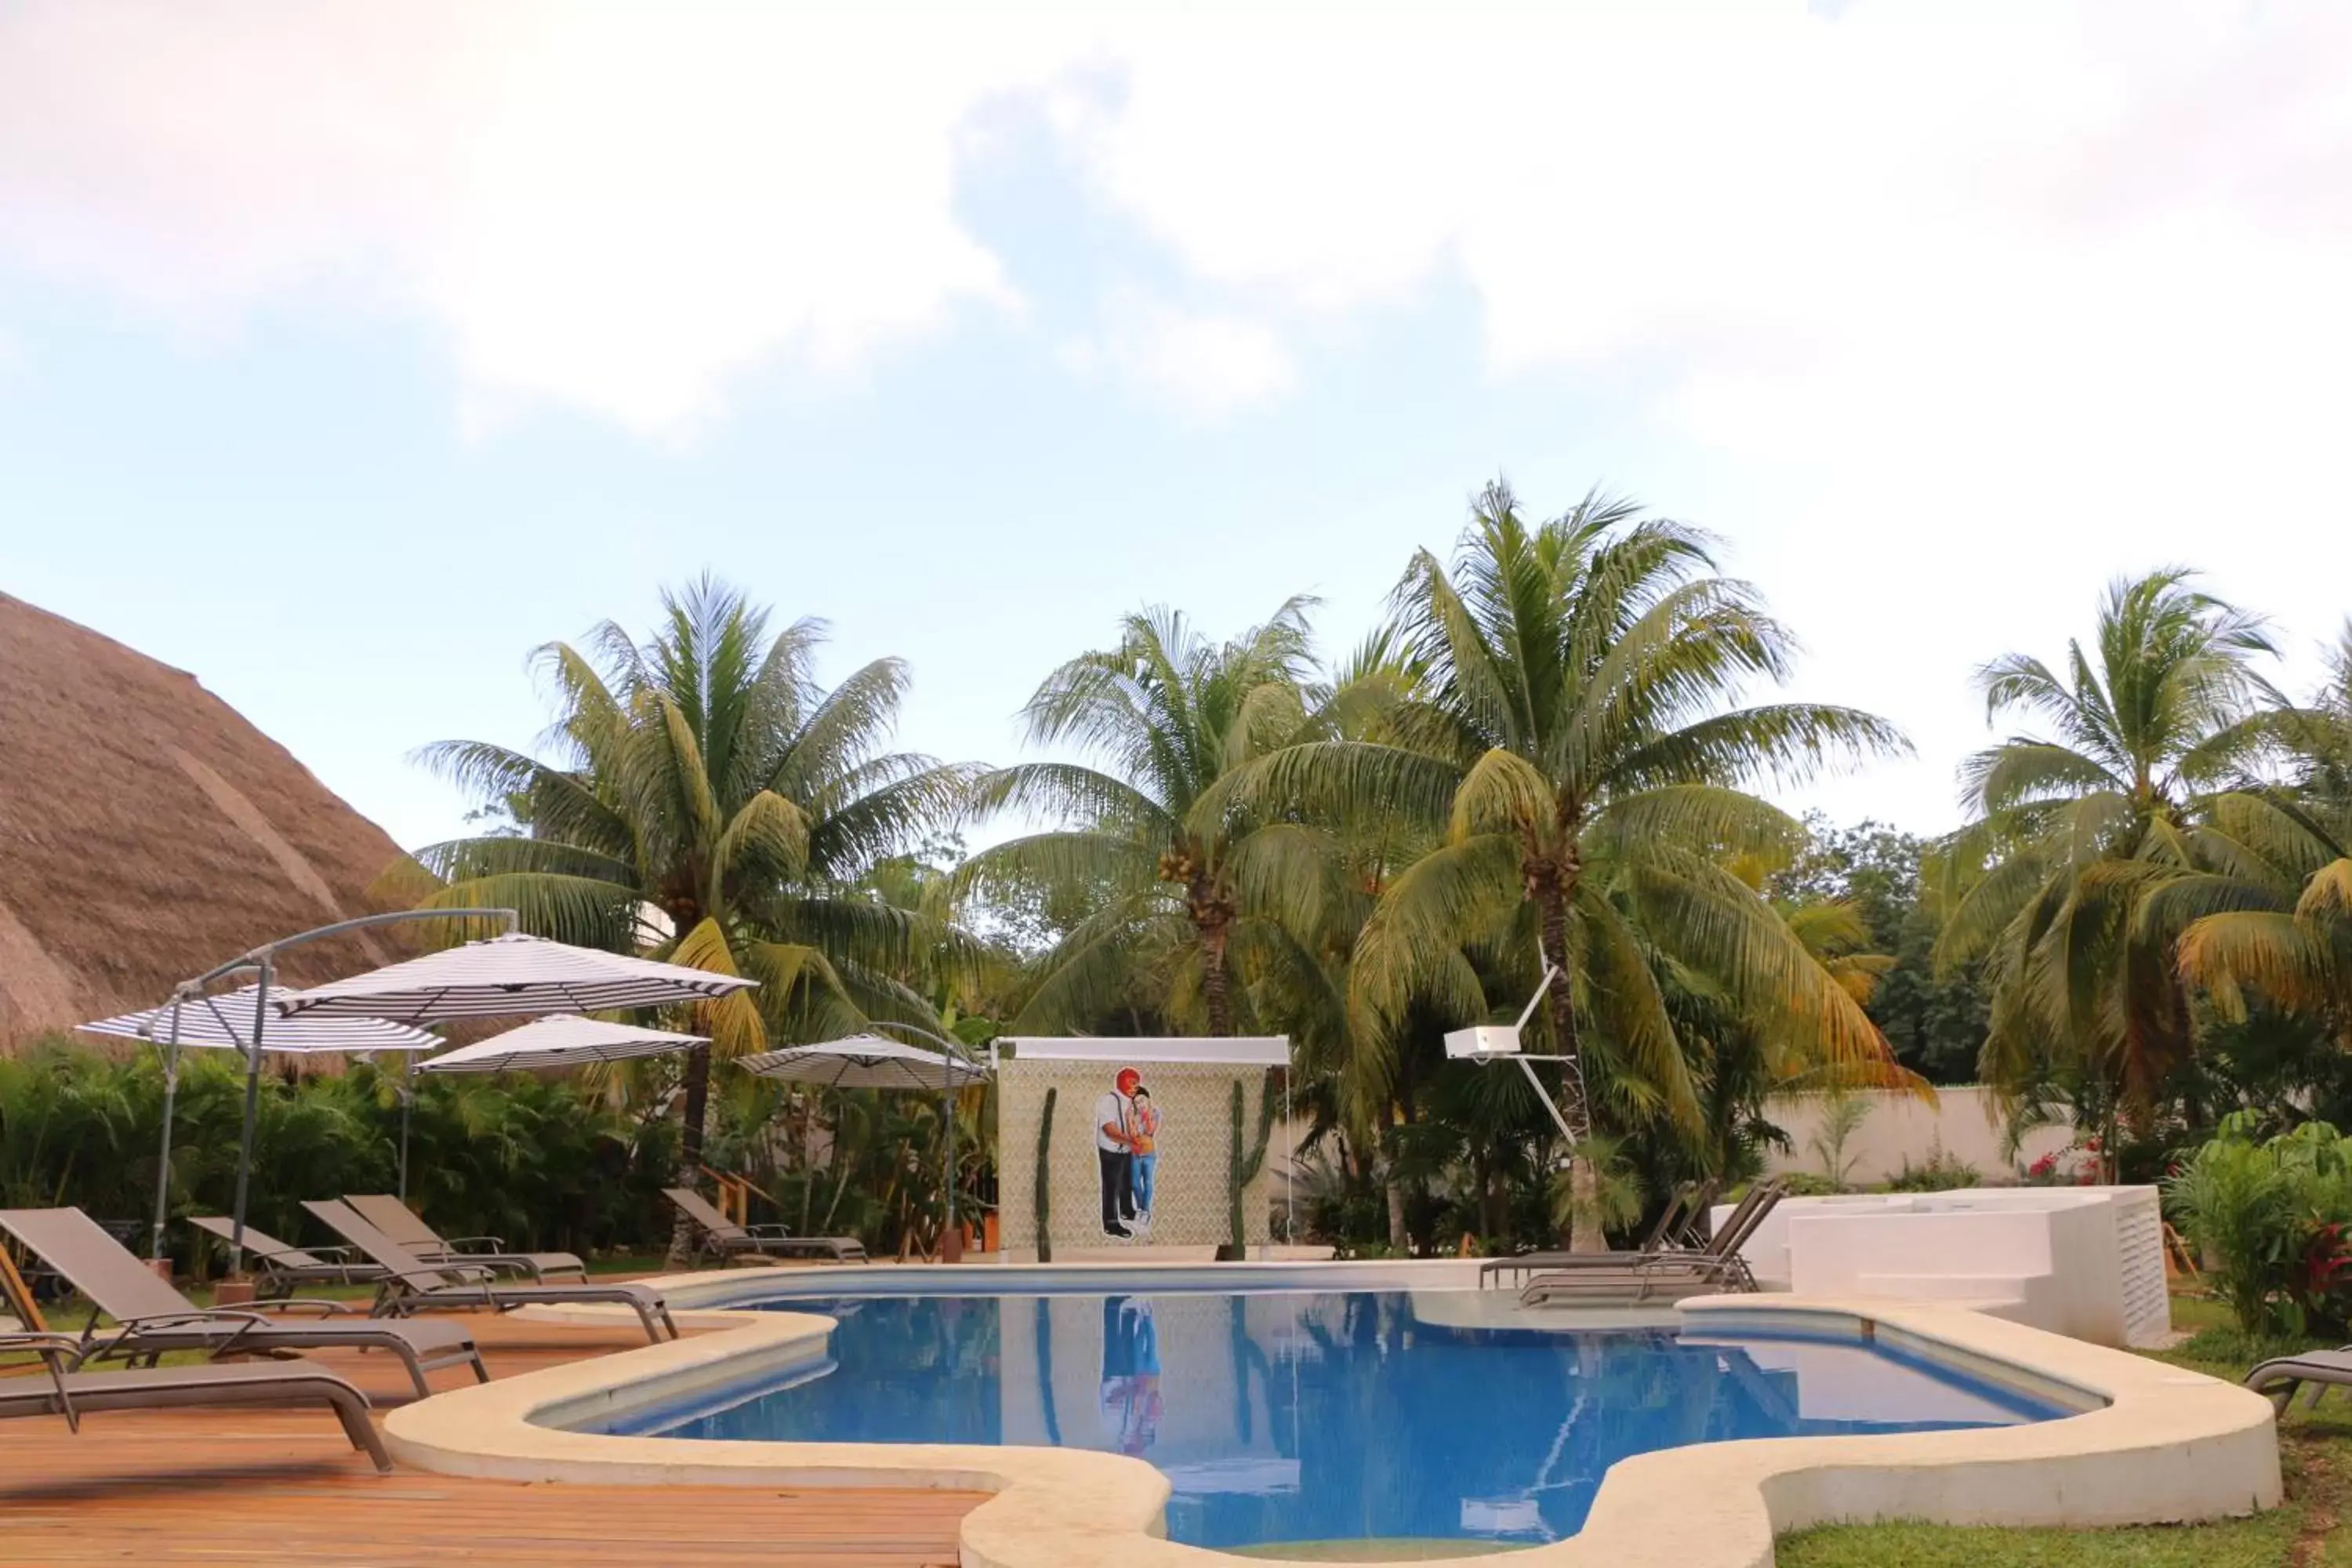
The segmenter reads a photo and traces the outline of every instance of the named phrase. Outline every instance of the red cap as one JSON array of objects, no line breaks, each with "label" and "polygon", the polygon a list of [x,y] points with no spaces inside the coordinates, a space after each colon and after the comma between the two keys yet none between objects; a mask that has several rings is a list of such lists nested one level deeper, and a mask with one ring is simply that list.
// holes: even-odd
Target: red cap
[{"label": "red cap", "polygon": [[1140,1074],[1131,1067],[1121,1069],[1116,1077],[1116,1085],[1120,1093],[1131,1094],[1140,1082]]}]

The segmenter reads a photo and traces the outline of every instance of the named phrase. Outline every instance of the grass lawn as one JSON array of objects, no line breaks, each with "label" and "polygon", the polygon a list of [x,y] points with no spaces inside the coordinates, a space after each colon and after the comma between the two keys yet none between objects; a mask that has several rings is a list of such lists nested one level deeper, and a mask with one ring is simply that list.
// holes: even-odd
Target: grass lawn
[{"label": "grass lawn", "polygon": [[[1822,1527],[1783,1538],[1775,1553],[1780,1568],[2352,1568],[2352,1528],[2338,1528],[2338,1521],[2352,1513],[2352,1393],[2332,1393],[2315,1413],[2300,1402],[2281,1426],[2282,1455],[2288,1497],[2285,1506],[2259,1517],[2202,1525],[2093,1531],[2023,1530],[1902,1524]],[[2197,1331],[2195,1338],[2157,1358],[2235,1382],[2262,1357],[2294,1346],[2261,1343],[2239,1332],[2225,1308],[2210,1301],[2177,1297],[2172,1306],[2176,1326]]]}]

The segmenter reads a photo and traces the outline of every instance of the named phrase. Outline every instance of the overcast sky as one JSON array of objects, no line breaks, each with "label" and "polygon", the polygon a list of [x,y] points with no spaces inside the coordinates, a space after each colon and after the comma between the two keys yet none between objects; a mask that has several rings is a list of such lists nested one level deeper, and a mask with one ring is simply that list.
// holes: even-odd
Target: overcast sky
[{"label": "overcast sky", "polygon": [[2274,620],[2294,684],[2352,606],[2352,540],[2339,496],[2352,387],[2352,8],[2339,4],[1624,4],[1528,14],[1063,10],[1017,17],[757,6],[0,1],[0,586],[194,672],[406,845],[453,832],[464,804],[404,755],[448,735],[528,744],[546,720],[524,656],[608,616],[649,626],[658,588],[711,568],[790,616],[833,623],[832,671],[890,652],[915,666],[902,742],[950,758],[1017,755],[1013,712],[1042,674],[1143,603],[1168,602],[1224,634],[1309,591],[1334,650],[1363,632],[1414,548],[1450,546],[1473,490],[1497,473],[1547,513],[1599,482],[1711,531],[1807,647],[1797,689],[1895,718],[1919,755],[1789,799],[1934,832],[1955,823],[1954,763],[1990,738],[1969,672],[2010,648],[2058,655],[2114,574],[2180,562]]}]

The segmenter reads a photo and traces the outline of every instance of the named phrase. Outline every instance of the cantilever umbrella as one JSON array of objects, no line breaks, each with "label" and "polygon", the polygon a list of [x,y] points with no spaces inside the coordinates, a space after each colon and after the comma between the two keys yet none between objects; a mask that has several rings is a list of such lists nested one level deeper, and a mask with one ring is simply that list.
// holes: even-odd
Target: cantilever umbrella
[{"label": "cantilever umbrella", "polygon": [[[757,981],[570,944],[518,932],[465,943],[329,984],[283,994],[282,1006],[287,1016],[374,1016],[423,1025],[467,1018],[588,1013],[718,1000],[753,987]],[[405,1195],[407,1115],[404,1098],[400,1188]]]},{"label": "cantilever umbrella", "polygon": [[[987,1080],[986,1069],[946,1054],[865,1033],[821,1044],[778,1049],[740,1058],[737,1065],[761,1076],[828,1087],[940,1092],[943,1101],[950,1101],[953,1089]],[[950,1223],[954,1215],[953,1117],[951,1103],[943,1103],[944,1133],[943,1187]]]},{"label": "cantilever umbrella", "polygon": [[[163,1257],[179,1049],[184,1047],[236,1049],[246,1058],[248,1078],[257,1076],[261,1053],[364,1055],[377,1051],[418,1052],[432,1050],[441,1043],[435,1036],[411,1026],[364,1016],[286,1019],[273,1005],[258,1017],[260,1051],[250,1048],[256,1037],[257,987],[249,986],[227,994],[187,997],[164,1005],[78,1026],[82,1032],[155,1042],[163,1054],[165,1091],[151,1255]],[[253,1149],[249,1137],[240,1140],[240,1170],[250,1170]]]},{"label": "cantilever umbrella", "polygon": [[707,1043],[708,1037],[568,1016],[551,1016],[422,1062],[418,1069],[427,1073],[455,1073],[558,1068],[667,1054]]}]

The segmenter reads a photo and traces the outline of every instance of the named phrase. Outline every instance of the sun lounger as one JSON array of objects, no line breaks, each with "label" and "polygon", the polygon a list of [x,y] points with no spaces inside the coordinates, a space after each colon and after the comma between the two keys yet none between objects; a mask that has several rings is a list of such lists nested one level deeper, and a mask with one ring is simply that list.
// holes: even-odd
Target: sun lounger
[{"label": "sun lounger", "polygon": [[[0,1353],[31,1353],[43,1363],[44,1373],[0,1376],[0,1418],[58,1414],[77,1434],[83,1415],[104,1411],[327,1403],[333,1408],[354,1448],[367,1453],[380,1473],[392,1471],[392,1462],[369,1415],[369,1402],[358,1387],[314,1364],[298,1361],[137,1368],[95,1373],[79,1371],[83,1345],[71,1335],[47,1333],[0,1333]],[[191,1431],[190,1438],[201,1441],[201,1432]]]},{"label": "sun lounger", "polygon": [[1523,1305],[1538,1306],[1603,1300],[1646,1302],[1717,1290],[1750,1292],[1758,1287],[1739,1250],[1785,1194],[1780,1183],[1757,1183],[1706,1246],[1698,1248],[1664,1248],[1650,1254],[1592,1254],[1573,1257],[1531,1279],[1519,1297]]},{"label": "sun lounger", "polygon": [[565,1252],[514,1253],[505,1250],[504,1239],[494,1236],[467,1237],[445,1240],[400,1199],[389,1194],[345,1194],[342,1200],[362,1218],[426,1263],[463,1263],[494,1269],[527,1273],[535,1282],[543,1282],[549,1274],[568,1275],[585,1281],[585,1264],[577,1256]]},{"label": "sun lounger", "polygon": [[1670,1199],[1635,1252],[1580,1253],[1556,1251],[1532,1252],[1489,1259],[1481,1265],[1478,1280],[1482,1289],[1503,1274],[1521,1278],[1553,1268],[1574,1268],[1599,1258],[1621,1264],[1640,1256],[1653,1256],[1687,1234],[1711,1201],[1717,1184],[1710,1183],[1680,1188]]},{"label": "sun lounger", "polygon": [[[95,1355],[149,1361],[173,1351],[201,1351],[215,1356],[265,1355],[333,1346],[387,1350],[404,1361],[420,1398],[429,1394],[428,1371],[468,1364],[481,1382],[489,1379],[470,1332],[457,1325],[387,1323],[357,1314],[349,1302],[287,1300],[268,1302],[268,1310],[200,1309],[78,1209],[0,1210],[0,1229],[13,1236],[92,1302],[95,1310],[82,1342]],[[347,1321],[278,1317],[274,1313],[294,1306],[353,1315]],[[100,1345],[95,1322],[99,1311],[115,1319],[119,1327]]]},{"label": "sun lounger", "polygon": [[[380,1268],[357,1258],[348,1247],[321,1247],[307,1250],[281,1242],[248,1224],[243,1230],[243,1250],[260,1266],[262,1294],[289,1294],[295,1286],[306,1284],[372,1284],[383,1275]],[[234,1221],[226,1215],[193,1215],[188,1223],[227,1243],[235,1237]]]},{"label": "sun lounger", "polygon": [[2352,1388],[2352,1345],[2334,1351],[2314,1350],[2268,1360],[2257,1365],[2243,1380],[2244,1386],[2272,1396],[2283,1409],[2290,1404],[2303,1384],[2312,1385],[2311,1405],[2315,1405],[2329,1387]]},{"label": "sun lounger", "polygon": [[636,1312],[651,1341],[677,1338],[677,1330],[664,1297],[650,1288],[635,1282],[546,1285],[500,1281],[456,1266],[426,1263],[368,1222],[342,1200],[305,1201],[304,1207],[386,1271],[377,1289],[376,1311],[399,1316],[428,1309],[490,1309],[503,1312],[524,1305],[557,1305],[603,1302],[627,1305]]},{"label": "sun lounger", "polygon": [[725,1259],[747,1254],[776,1258],[814,1258],[838,1262],[866,1262],[868,1258],[862,1242],[853,1237],[792,1237],[782,1226],[741,1226],[732,1222],[692,1188],[665,1188],[665,1196],[699,1229],[704,1249]]}]

